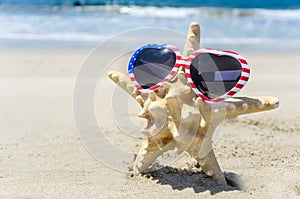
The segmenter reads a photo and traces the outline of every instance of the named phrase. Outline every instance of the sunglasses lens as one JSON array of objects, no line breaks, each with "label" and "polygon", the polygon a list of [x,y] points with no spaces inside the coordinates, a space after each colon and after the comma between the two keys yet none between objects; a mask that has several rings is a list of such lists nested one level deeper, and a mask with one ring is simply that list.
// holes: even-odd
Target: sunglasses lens
[{"label": "sunglasses lens", "polygon": [[134,64],[133,72],[136,79],[136,80],[142,88],[146,89],[150,88],[163,80],[170,73],[174,66],[176,61],[176,54],[172,51],[168,49],[158,49],[150,48],[142,51],[136,58],[136,60]]},{"label": "sunglasses lens", "polygon": [[194,83],[198,90],[208,97],[212,99],[223,95],[232,89],[236,85],[239,80],[241,75],[242,67],[238,60],[230,56],[219,56],[212,54],[204,53],[199,55],[193,59],[190,67],[191,77]]}]

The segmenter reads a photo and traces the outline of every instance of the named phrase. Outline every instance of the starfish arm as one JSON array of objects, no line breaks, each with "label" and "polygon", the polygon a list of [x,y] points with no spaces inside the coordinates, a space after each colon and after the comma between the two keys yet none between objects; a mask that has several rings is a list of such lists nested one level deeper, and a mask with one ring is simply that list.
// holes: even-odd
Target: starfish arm
[{"label": "starfish arm", "polygon": [[233,97],[225,101],[226,113],[226,118],[236,117],[240,115],[248,114],[265,111],[274,109],[278,107],[279,105],[279,101],[277,98],[268,96],[260,96],[258,97]]},{"label": "starfish arm", "polygon": [[[219,124],[220,118],[216,118],[212,120],[211,117],[208,121],[206,117],[206,124],[202,126],[200,125],[198,129],[198,136],[199,134],[201,139],[196,140],[198,141],[197,145],[200,146],[199,149],[199,153],[195,156],[194,157],[197,161],[199,165],[205,173],[209,176],[210,176],[221,184],[227,184],[225,177],[223,173],[215,156],[212,145],[212,138],[216,128],[217,128],[218,124]],[[205,120],[205,117],[202,118]]]},{"label": "starfish arm", "polygon": [[145,171],[148,167],[154,163],[157,158],[165,152],[174,148],[175,144],[175,143],[173,140],[168,143],[161,148],[157,145],[156,141],[151,139],[152,138],[147,138],[143,143],[137,156],[134,162],[133,169],[133,171],[137,173],[141,173]]},{"label": "starfish arm", "polygon": [[194,52],[194,51],[199,49],[200,47],[200,27],[198,23],[194,22],[190,24],[189,30],[187,36],[187,37],[184,48],[182,52],[182,55],[185,57],[187,57]]},{"label": "starfish arm", "polygon": [[220,122],[225,119],[239,116],[240,115],[255,113],[274,109],[279,106],[279,101],[277,98],[268,96],[260,96],[258,97],[233,97],[226,100],[222,103],[218,104],[212,104],[204,102],[201,98],[196,98],[196,103],[201,114],[205,122],[211,123],[212,116],[216,122]]},{"label": "starfish arm", "polygon": [[142,108],[144,103],[144,98],[141,94],[136,88],[133,84],[129,77],[129,76],[126,75],[120,72],[116,71],[110,71],[108,75],[111,80],[120,87],[131,96],[139,103]]},{"label": "starfish arm", "polygon": [[204,172],[207,175],[211,177],[221,184],[227,185],[227,183],[224,175],[218,163],[213,150],[212,148],[211,150],[206,156],[202,157],[201,156],[197,157],[196,158],[197,162]]}]

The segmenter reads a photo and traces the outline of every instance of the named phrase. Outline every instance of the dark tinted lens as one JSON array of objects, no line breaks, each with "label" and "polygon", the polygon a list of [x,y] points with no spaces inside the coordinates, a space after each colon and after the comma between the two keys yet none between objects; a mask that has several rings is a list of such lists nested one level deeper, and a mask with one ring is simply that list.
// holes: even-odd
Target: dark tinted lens
[{"label": "dark tinted lens", "polygon": [[133,69],[134,75],[137,81],[142,88],[147,89],[155,85],[160,82],[170,73],[174,66],[176,61],[176,55],[173,51],[166,49],[155,49],[149,48],[151,49],[146,49],[141,52],[137,57]]},{"label": "dark tinted lens", "polygon": [[237,83],[240,77],[242,68],[240,62],[234,58],[229,56],[217,56],[209,53],[205,53],[199,55],[192,61],[190,69],[191,75],[192,80],[198,89],[209,98],[215,98],[220,96],[226,93],[234,87]]}]

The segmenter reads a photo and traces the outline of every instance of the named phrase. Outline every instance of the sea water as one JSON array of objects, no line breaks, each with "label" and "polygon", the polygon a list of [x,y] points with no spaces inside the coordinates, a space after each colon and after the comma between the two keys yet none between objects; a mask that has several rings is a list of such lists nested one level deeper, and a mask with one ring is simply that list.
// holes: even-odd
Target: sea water
[{"label": "sea water", "polygon": [[186,34],[190,22],[195,21],[201,24],[201,31],[202,47],[224,48],[238,50],[252,50],[256,51],[263,50],[282,51],[291,50],[296,51],[300,50],[300,0],[281,1],[277,0],[246,1],[236,0],[186,0],[165,1],[151,0],[146,1],[128,0],[113,1],[97,0],[0,0],[0,46],[31,47],[77,47],[90,48],[109,37],[115,34],[132,29],[146,27],[158,27],[171,29]]}]

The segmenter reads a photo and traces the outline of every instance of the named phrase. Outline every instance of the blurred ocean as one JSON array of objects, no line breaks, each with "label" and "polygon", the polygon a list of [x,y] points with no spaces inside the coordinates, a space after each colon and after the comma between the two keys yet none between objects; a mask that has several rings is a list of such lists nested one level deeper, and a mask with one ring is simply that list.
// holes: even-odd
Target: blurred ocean
[{"label": "blurred ocean", "polygon": [[0,46],[23,47],[60,47],[69,48],[78,47],[89,48],[94,46],[108,37],[127,30],[144,27],[159,27],[172,29],[185,34],[190,22],[195,21],[201,23],[201,30],[202,46],[207,47],[241,50],[272,50],[281,51],[291,50],[296,51],[300,50],[300,0],[278,1],[280,0],[263,0],[259,1],[253,0],[246,1],[238,0],[172,0],[163,1],[155,0],[122,0],[118,1],[94,0],[0,0]]}]

